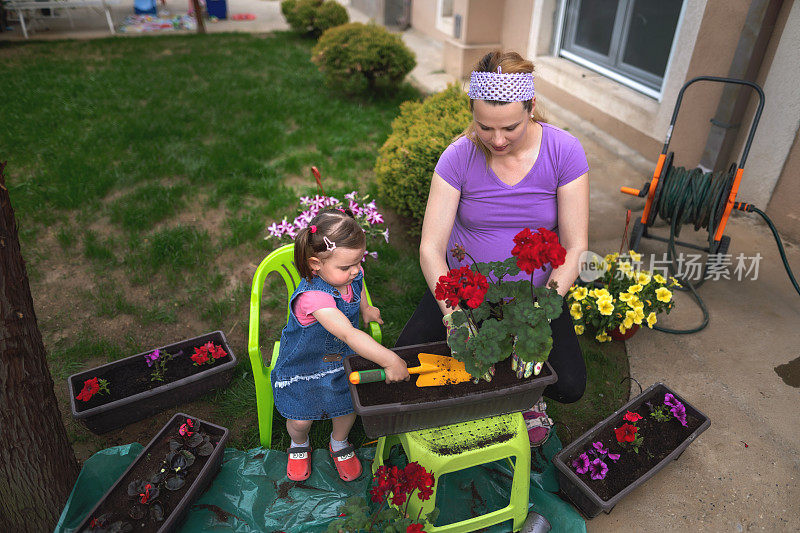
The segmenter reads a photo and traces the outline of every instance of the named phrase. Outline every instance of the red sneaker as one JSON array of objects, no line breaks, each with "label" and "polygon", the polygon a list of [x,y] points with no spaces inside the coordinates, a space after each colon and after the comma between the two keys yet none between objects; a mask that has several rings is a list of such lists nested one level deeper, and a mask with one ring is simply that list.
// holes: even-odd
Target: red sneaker
[{"label": "red sneaker", "polygon": [[288,449],[289,456],[287,466],[287,475],[290,480],[295,481],[303,481],[309,478],[311,473],[311,456],[312,448],[309,446],[302,446],[298,447],[292,447]]},{"label": "red sneaker", "polygon": [[329,450],[337,471],[341,479],[345,481],[353,481],[360,477],[362,473],[362,466],[357,456],[356,456],[354,447],[350,445],[337,452],[333,451],[329,444]]}]

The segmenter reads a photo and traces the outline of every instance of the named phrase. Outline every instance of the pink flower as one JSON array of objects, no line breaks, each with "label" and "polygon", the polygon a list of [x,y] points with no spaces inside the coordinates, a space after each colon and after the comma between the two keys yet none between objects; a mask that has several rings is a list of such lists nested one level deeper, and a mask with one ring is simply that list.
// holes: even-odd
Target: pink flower
[{"label": "pink flower", "polygon": [[366,218],[369,223],[374,225],[375,224],[379,224],[384,222],[384,220],[381,214],[376,211],[370,211]]},{"label": "pink flower", "polygon": [[272,237],[280,237],[283,233],[282,229],[279,228],[278,224],[277,224],[273,222],[267,229]]}]

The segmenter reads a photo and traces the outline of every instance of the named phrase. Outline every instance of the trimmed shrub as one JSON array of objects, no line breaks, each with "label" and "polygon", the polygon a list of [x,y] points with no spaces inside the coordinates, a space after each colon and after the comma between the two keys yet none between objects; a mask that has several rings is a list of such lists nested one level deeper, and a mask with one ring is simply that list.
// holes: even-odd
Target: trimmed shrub
[{"label": "trimmed shrub", "polygon": [[404,216],[410,217],[415,221],[411,231],[415,233],[420,230],[426,207],[431,178],[436,164],[442,152],[469,124],[472,119],[467,95],[456,85],[450,85],[447,89],[431,96],[422,102],[406,102],[401,105],[399,116],[392,122],[392,132],[380,149],[375,168],[378,186],[378,193],[382,201]]},{"label": "trimmed shrub", "polygon": [[351,93],[381,89],[389,92],[398,88],[405,77],[417,65],[413,54],[403,42],[399,36],[389,33],[384,27],[373,24],[349,23],[329,29],[322,35],[312,51],[312,59],[324,74],[329,85],[338,89]]},{"label": "trimmed shrub", "polygon": [[281,5],[281,11],[288,24],[296,31],[312,35],[317,37],[328,29],[349,22],[349,17],[345,8],[333,0],[282,0]]}]

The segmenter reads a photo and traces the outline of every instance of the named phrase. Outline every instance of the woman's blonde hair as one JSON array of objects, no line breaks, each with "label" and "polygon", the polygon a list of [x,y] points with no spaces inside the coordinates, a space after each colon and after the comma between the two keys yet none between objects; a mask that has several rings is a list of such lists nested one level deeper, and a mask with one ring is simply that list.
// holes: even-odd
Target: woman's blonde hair
[{"label": "woman's blonde hair", "polygon": [[[507,51],[497,50],[487,54],[474,66],[473,71],[482,72],[496,72],[499,66],[503,73],[534,73],[534,66],[532,62],[524,59],[521,55],[514,51]],[[488,163],[492,157],[490,152],[477,136],[474,119],[469,125],[456,139],[465,136],[469,139],[480,149]],[[538,109],[534,109],[532,100],[522,101],[524,109],[529,113],[533,110],[533,115],[530,122],[547,122],[544,116]],[[487,100],[486,102],[492,105],[505,105],[510,102]],[[474,100],[470,99],[469,106],[473,112]]]}]

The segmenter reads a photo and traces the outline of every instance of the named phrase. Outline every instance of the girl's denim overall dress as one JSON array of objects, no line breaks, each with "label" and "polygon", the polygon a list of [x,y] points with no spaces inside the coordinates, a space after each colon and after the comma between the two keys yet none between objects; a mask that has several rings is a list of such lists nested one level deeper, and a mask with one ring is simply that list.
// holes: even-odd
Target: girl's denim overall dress
[{"label": "girl's denim overall dress", "polygon": [[[317,322],[304,326],[299,323],[292,310],[281,336],[278,359],[271,375],[275,406],[281,415],[291,420],[319,420],[350,414],[353,410],[348,384],[343,365],[344,356],[354,353],[351,349]],[[325,292],[333,296],[337,307],[350,321],[358,329],[360,300],[363,283],[363,271],[350,283],[353,293],[352,302],[346,302],[335,288],[317,276],[310,281],[303,279],[290,298],[290,310],[296,297],[304,292],[312,290]]]}]

